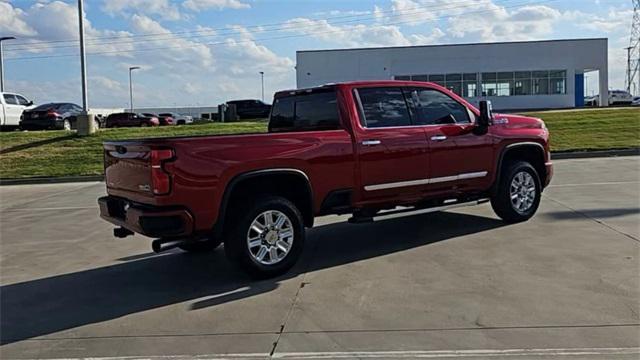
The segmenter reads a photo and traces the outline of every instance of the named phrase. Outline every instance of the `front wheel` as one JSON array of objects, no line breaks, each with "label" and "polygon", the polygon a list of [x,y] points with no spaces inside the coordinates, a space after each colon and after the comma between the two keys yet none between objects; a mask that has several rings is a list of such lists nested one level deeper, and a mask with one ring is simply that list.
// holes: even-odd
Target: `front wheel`
[{"label": "front wheel", "polygon": [[302,251],[305,237],[305,230],[301,213],[292,202],[283,197],[262,197],[246,207],[237,207],[242,210],[234,211],[232,216],[237,220],[230,222],[228,235],[225,241],[225,250],[228,258],[239,265],[252,276],[258,278],[266,278],[276,276],[286,272],[296,263]]},{"label": "front wheel", "polygon": [[538,173],[532,165],[527,162],[519,161],[508,165],[502,174],[497,191],[491,199],[491,204],[495,213],[506,222],[513,223],[525,221],[532,217],[537,210],[540,202],[541,194],[541,184]]}]

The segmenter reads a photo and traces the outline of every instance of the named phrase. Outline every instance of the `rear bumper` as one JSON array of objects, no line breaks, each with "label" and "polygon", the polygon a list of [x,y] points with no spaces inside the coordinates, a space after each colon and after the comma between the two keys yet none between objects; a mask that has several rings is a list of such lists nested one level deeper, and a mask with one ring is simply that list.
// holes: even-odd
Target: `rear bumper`
[{"label": "rear bumper", "polygon": [[64,127],[63,123],[63,119],[48,119],[34,119],[22,120],[20,123],[20,127],[24,129],[51,129],[60,128],[60,129]]},{"label": "rear bumper", "polygon": [[120,226],[137,233],[150,237],[162,238],[175,237],[189,237],[193,232],[193,228],[194,224],[193,217],[187,209],[181,208],[163,208],[134,203],[122,198],[111,196],[106,196],[98,199],[100,211],[100,217],[109,222],[115,225]]}]

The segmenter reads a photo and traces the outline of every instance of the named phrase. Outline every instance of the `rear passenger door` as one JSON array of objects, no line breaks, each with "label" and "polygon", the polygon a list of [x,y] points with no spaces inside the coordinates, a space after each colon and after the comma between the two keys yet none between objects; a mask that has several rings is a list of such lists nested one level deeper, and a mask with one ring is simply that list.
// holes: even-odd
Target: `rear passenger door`
[{"label": "rear passenger door", "polygon": [[411,118],[410,109],[407,104],[406,93],[401,87],[367,87],[354,90],[359,109],[360,127],[355,129],[357,154],[359,164],[362,201],[366,203],[390,200],[415,200],[421,197],[426,188],[429,168],[428,145],[423,127],[413,125]]},{"label": "rear passenger door", "polygon": [[493,167],[493,142],[490,134],[478,135],[473,132],[475,125],[475,113],[460,102],[449,95],[436,88],[412,88],[411,97],[414,108],[416,122],[424,126],[429,143],[430,163],[430,180],[429,191],[447,193],[471,189],[484,189],[488,187],[490,179],[489,173]]},{"label": "rear passenger door", "polygon": [[19,104],[17,99],[14,94],[9,94],[5,93],[3,95],[5,103],[5,125],[11,126],[15,126],[19,125],[20,118],[25,107],[20,105]]}]

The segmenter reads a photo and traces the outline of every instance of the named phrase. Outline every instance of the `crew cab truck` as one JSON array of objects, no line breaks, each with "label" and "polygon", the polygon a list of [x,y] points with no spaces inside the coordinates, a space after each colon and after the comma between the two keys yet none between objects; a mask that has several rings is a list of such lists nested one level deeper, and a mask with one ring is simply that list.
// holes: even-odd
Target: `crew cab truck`
[{"label": "crew cab truck", "polygon": [[110,142],[104,144],[105,173],[108,196],[99,199],[101,217],[117,226],[113,233],[119,238],[138,233],[157,239],[151,243],[155,252],[177,247],[187,251],[210,251],[223,243],[227,257],[256,277],[274,276],[287,271],[300,256],[305,240],[305,228],[313,227],[314,217],[330,214],[353,214],[352,222],[369,222],[406,213],[414,214],[453,205],[472,204],[489,200],[497,215],[509,223],[528,220],[537,211],[543,188],[549,184],[553,173],[549,150],[549,133],[542,120],[525,116],[492,114],[490,103],[482,101],[479,110],[455,94],[435,84],[409,81],[362,81],[327,85],[314,88],[279,92],[275,94],[267,133],[255,134],[164,138]]}]

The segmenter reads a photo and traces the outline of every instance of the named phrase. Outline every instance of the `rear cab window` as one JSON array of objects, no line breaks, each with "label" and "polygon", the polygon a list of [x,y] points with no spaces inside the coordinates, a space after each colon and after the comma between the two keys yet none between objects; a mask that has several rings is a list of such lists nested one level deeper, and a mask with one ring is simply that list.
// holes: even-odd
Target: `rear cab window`
[{"label": "rear cab window", "polygon": [[293,94],[277,97],[274,101],[269,124],[269,132],[288,132],[305,131],[336,130],[341,128],[337,102],[337,95],[334,88],[327,89],[315,89],[309,92],[297,92]]}]

